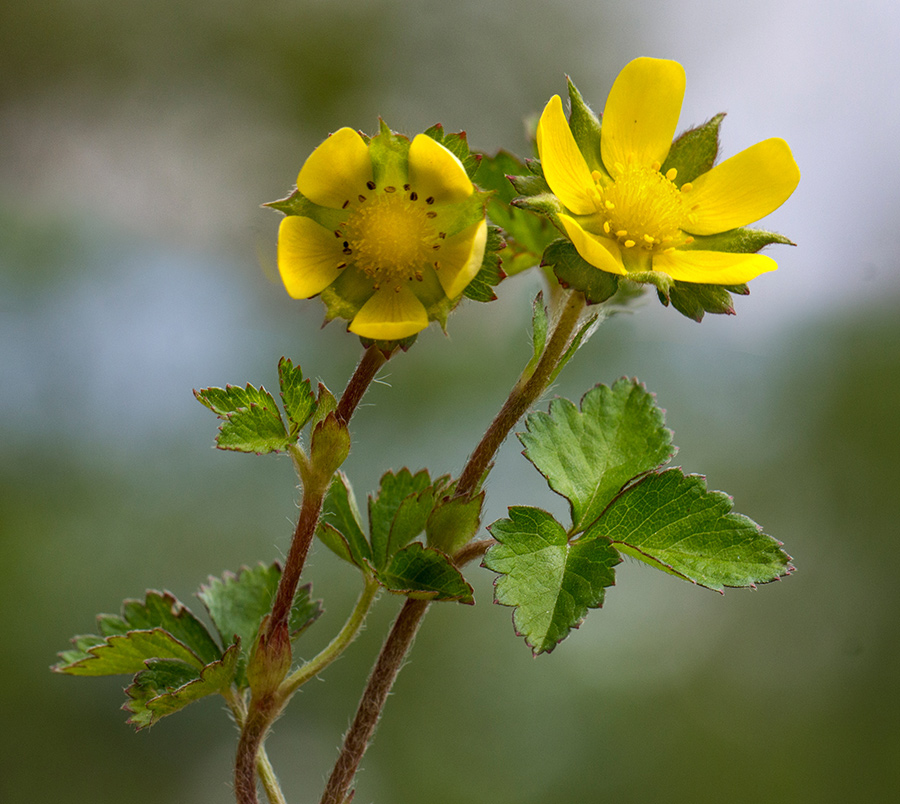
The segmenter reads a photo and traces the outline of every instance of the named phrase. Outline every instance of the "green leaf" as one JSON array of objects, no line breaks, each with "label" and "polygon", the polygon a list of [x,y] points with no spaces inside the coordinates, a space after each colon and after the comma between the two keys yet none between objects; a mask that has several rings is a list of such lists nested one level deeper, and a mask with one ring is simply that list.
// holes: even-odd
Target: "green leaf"
[{"label": "green leaf", "polygon": [[291,436],[295,438],[314,412],[316,408],[316,401],[311,389],[311,385],[309,379],[304,379],[300,367],[294,367],[290,359],[282,357],[278,364],[278,369],[282,400],[289,420],[291,424],[290,431]]},{"label": "green leaf", "polygon": [[447,555],[432,547],[425,547],[419,542],[414,542],[398,552],[393,556],[387,569],[376,573],[376,580],[388,590],[411,598],[444,601],[456,601],[467,604],[474,604],[473,589],[466,581]]},{"label": "green leaf", "polygon": [[240,644],[234,644],[226,651],[221,660],[210,663],[198,671],[175,660],[153,659],[147,662],[147,669],[137,674],[133,682],[125,691],[130,700],[122,707],[133,714],[128,721],[139,729],[151,726],[164,716],[174,713],[201,698],[221,691],[230,685],[235,675],[237,661],[240,654]]},{"label": "green leaf", "polygon": [[387,472],[382,477],[377,495],[369,498],[368,510],[369,514],[371,552],[375,570],[384,570],[392,555],[422,531],[433,504],[433,492],[430,488],[431,483],[427,470],[421,470],[415,476],[405,467],[397,473]]},{"label": "green leaf", "polygon": [[770,231],[741,227],[717,234],[702,236],[694,236],[693,242],[679,247],[683,250],[693,250],[716,251],[730,253],[756,253],[768,245],[777,244],[794,246],[796,244],[784,236]]},{"label": "green leaf", "polygon": [[[87,635],[74,638],[76,650],[59,654],[63,660],[53,669],[76,675],[101,675],[136,672],[143,669],[143,660],[160,656],[181,659],[195,666],[201,666],[221,658],[221,652],[213,637],[193,613],[170,593],[151,590],[146,593],[144,601],[124,600],[121,616],[107,614],[98,616],[98,625],[102,636]],[[110,637],[128,637],[132,632],[143,632],[143,636],[110,645]],[[153,653],[155,644],[162,653]],[[144,650],[151,651],[145,655],[140,652]],[[122,667],[135,669],[112,669]]]},{"label": "green leaf", "polygon": [[672,145],[660,172],[664,174],[674,167],[678,171],[674,181],[676,186],[680,187],[685,183],[694,181],[700,175],[707,172],[713,167],[718,153],[719,141],[719,127],[726,114],[720,113],[705,123],[681,134]]},{"label": "green leaf", "polygon": [[793,571],[789,556],[780,547],[780,543],[762,532],[759,526],[747,517],[732,512],[732,500],[722,492],[707,490],[705,478],[695,475],[684,475],[680,469],[674,468],[662,472],[651,474],[628,488],[613,502],[598,524],[603,533],[621,552],[639,559],[661,570],[717,591],[725,587],[749,587],[774,580]]},{"label": "green leaf", "polygon": [[516,195],[525,194],[548,193],[549,189],[544,181],[535,177],[521,177],[522,185],[514,186],[511,178],[527,171],[527,167],[515,157],[502,150],[494,156],[483,156],[478,176],[480,187],[494,192],[487,204],[487,213],[491,221],[505,232],[506,248],[503,254],[503,269],[506,275],[511,276],[528,268],[538,265],[544,249],[556,236],[556,231],[546,218],[509,205]]},{"label": "green leaf", "polygon": [[333,478],[324,502],[321,522],[317,533],[326,545],[341,557],[362,569],[366,567],[366,561],[372,561],[372,553],[363,531],[363,526],[354,493],[349,480],[343,472],[337,472]]},{"label": "green leaf", "polygon": [[523,372],[523,376],[531,376],[539,361],[545,347],[549,328],[547,310],[543,300],[543,291],[539,291],[533,302],[532,328],[533,355]]},{"label": "green leaf", "polygon": [[615,584],[614,566],[622,559],[606,538],[595,534],[593,529],[577,540],[570,542],[564,528],[548,512],[532,507],[510,507],[508,519],[498,520],[488,528],[497,542],[485,554],[484,566],[500,574],[495,583],[495,602],[516,608],[513,616],[516,632],[524,637],[535,655],[550,651],[582,622],[589,608],[598,608],[603,604],[605,588]]},{"label": "green leaf", "polygon": [[[223,646],[239,642],[243,647],[236,666],[235,676],[240,687],[245,683],[245,670],[249,652],[255,640],[263,617],[270,612],[281,575],[281,567],[276,563],[271,565],[260,564],[251,568],[243,567],[237,573],[225,572],[221,578],[210,577],[208,584],[204,585],[198,595],[205,606],[220,636]],[[311,601],[311,585],[306,585],[299,588],[296,592],[289,622],[294,638],[322,614],[321,600]]]},{"label": "green leaf", "polygon": [[480,526],[480,517],[485,495],[483,491],[472,497],[447,497],[436,506],[429,516],[426,526],[426,533],[428,546],[434,547],[449,555],[453,555],[474,537]]},{"label": "green leaf", "polygon": [[600,270],[583,259],[569,240],[561,238],[552,242],[545,250],[541,264],[552,267],[561,285],[566,288],[572,288],[582,292],[589,303],[601,303],[612,297],[618,289],[618,277],[613,274]]},{"label": "green leaf", "polygon": [[248,384],[245,388],[228,385],[224,388],[209,388],[194,392],[197,399],[224,420],[216,440],[219,449],[262,454],[285,450],[291,441],[273,397],[264,387],[256,388]]},{"label": "green leaf", "polygon": [[570,500],[574,532],[580,532],[597,519],[619,490],[636,476],[654,469],[674,456],[670,432],[665,426],[662,412],[655,404],[653,396],[637,380],[621,379],[612,386],[598,385],[583,396],[580,412],[568,399],[558,399],[551,403],[549,413],[535,412],[526,419],[527,433],[519,434],[526,456],[545,477],[552,489]]}]

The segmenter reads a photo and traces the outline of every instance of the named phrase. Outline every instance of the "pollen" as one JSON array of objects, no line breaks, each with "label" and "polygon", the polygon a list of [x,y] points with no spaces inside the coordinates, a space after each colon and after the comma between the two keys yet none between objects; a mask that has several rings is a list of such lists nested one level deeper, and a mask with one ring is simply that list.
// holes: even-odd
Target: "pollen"
[{"label": "pollen", "polygon": [[434,250],[439,248],[439,232],[432,219],[438,214],[426,208],[414,191],[407,196],[396,192],[396,187],[388,186],[381,192],[375,193],[353,210],[341,229],[347,241],[345,253],[352,253],[355,263],[373,282],[374,288],[386,283],[399,289],[399,282],[417,279],[421,274],[421,267],[429,263]]},{"label": "pollen", "polygon": [[651,252],[679,245],[686,241],[682,230],[690,228],[691,210],[681,197],[684,189],[691,189],[689,184],[680,189],[673,183],[678,171],[673,168],[662,174],[656,164],[649,167],[630,164],[617,173],[614,182],[598,189],[601,199],[597,214],[602,221],[602,229],[607,235],[614,236],[624,248],[638,247]]}]

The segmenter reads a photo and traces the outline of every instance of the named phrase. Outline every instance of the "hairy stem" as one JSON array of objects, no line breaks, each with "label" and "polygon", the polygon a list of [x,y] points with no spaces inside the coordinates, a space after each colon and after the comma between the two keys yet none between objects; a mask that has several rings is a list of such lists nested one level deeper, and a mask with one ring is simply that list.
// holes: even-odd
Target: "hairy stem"
[{"label": "hairy stem", "polygon": [[[344,739],[344,743],[321,800],[321,804],[345,804],[360,762],[369,744],[387,698],[429,605],[428,601],[408,599],[398,615],[384,644],[365,688],[354,720]],[[456,496],[466,496],[476,492],[495,454],[518,420],[544,392],[574,334],[585,305],[584,296],[578,292],[570,294],[558,317],[553,332],[535,369],[528,377],[524,372],[464,467],[457,484]],[[464,564],[482,554],[493,540],[485,540],[463,548],[456,556],[456,564]]]}]

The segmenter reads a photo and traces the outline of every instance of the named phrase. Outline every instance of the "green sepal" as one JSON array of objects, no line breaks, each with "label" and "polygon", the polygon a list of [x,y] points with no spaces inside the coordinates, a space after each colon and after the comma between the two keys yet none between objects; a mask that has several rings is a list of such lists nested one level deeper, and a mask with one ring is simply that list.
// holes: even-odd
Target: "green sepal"
[{"label": "green sepal", "polygon": [[681,246],[679,250],[694,250],[715,251],[731,253],[756,253],[766,246],[774,244],[789,245],[797,245],[783,235],[773,232],[745,227],[740,227],[713,235],[695,236],[691,243]]},{"label": "green sepal", "polygon": [[372,552],[364,533],[360,514],[351,483],[343,472],[337,472],[333,477],[323,505],[322,518],[317,530],[317,536],[338,556],[364,570],[372,559]]},{"label": "green sepal", "polygon": [[747,517],[732,512],[732,499],[722,492],[708,491],[705,478],[697,475],[686,475],[677,467],[658,473],[652,473],[625,489],[611,504],[598,525],[617,549],[654,567],[702,586],[721,592],[724,587],[749,587],[775,580],[794,571],[790,557],[781,548],[781,543],[763,533],[760,527]]},{"label": "green sepal", "polygon": [[295,440],[300,431],[316,410],[316,400],[311,390],[310,380],[303,377],[300,366],[294,367],[290,359],[283,357],[278,362],[278,370],[280,385],[280,392],[286,414],[290,422],[290,434]]},{"label": "green sepal", "polygon": [[671,290],[675,283],[674,279],[666,273],[652,270],[644,271],[629,271],[627,278],[633,282],[643,284],[651,284],[655,286],[661,299],[669,299]]},{"label": "green sepal", "polygon": [[404,352],[408,351],[411,346],[417,341],[418,333],[407,337],[397,340],[383,341],[385,340],[374,340],[360,336],[361,345],[366,349],[371,348],[376,348],[384,354],[387,359],[398,348]]},{"label": "green sepal", "polygon": [[683,315],[698,322],[702,321],[705,313],[731,315],[735,314],[730,293],[724,286],[716,285],[680,282],[676,280],[669,291],[668,299],[659,291],[658,296],[661,303],[667,307],[670,301],[672,306]]},{"label": "green sepal", "polygon": [[311,430],[310,461],[314,471],[327,479],[343,464],[349,453],[351,441],[347,426],[342,422],[338,420],[336,413],[331,412]]},{"label": "green sepal", "polygon": [[485,495],[483,491],[471,498],[447,496],[435,506],[426,522],[426,534],[428,546],[436,548],[448,555],[452,556],[473,538],[480,526],[480,517]]},{"label": "green sepal", "polygon": [[607,539],[591,530],[581,538],[571,541],[564,527],[545,511],[533,507],[515,506],[509,509],[509,519],[496,520],[488,529],[497,542],[486,553],[483,565],[501,576],[495,580],[495,603],[515,607],[513,618],[516,633],[524,637],[535,655],[550,651],[582,622],[589,608],[597,608],[602,605],[606,588],[615,584],[614,568],[622,559]]},{"label": "green sepal", "polygon": [[550,217],[551,219],[555,219],[557,215],[566,211],[556,196],[550,193],[542,193],[542,194],[527,196],[520,196],[514,199],[510,204],[515,208],[525,210]]},{"label": "green sepal", "polygon": [[338,318],[351,321],[372,295],[372,282],[363,271],[353,270],[346,270],[341,272],[335,280],[318,295],[326,307],[326,323]]},{"label": "green sepal", "polygon": [[567,81],[570,104],[569,126],[578,147],[592,171],[598,170],[608,178],[610,178],[601,158],[601,121],[585,102],[581,94],[568,76]]},{"label": "green sepal", "polygon": [[[142,659],[160,657],[177,658],[199,667],[221,658],[221,650],[202,622],[185,606],[170,593],[149,590],[143,601],[133,600],[123,601],[121,616],[105,614],[98,617],[98,626],[102,636],[86,635],[74,638],[75,649],[60,654],[62,661],[52,669],[74,675],[101,675],[136,672],[143,669]],[[146,636],[135,638],[130,645],[122,643],[110,651],[109,638],[125,637],[134,632],[142,632]],[[128,664],[127,656],[135,650],[146,648],[152,652]],[[153,653],[150,645],[157,641],[163,654]],[[126,665],[136,669],[111,669]],[[184,650],[194,658],[185,659]],[[164,635],[152,635],[157,631]]]},{"label": "green sepal", "polygon": [[535,412],[526,418],[527,432],[519,434],[525,455],[545,478],[552,489],[570,501],[574,534],[582,531],[597,519],[623,486],[634,478],[659,467],[675,454],[671,431],[665,428],[663,414],[646,388],[635,380],[622,378],[610,387],[597,385],[582,397],[580,410],[569,400],[557,399],[550,404],[549,413]]},{"label": "green sepal", "polygon": [[128,723],[134,725],[138,730],[151,726],[164,716],[169,715],[206,696],[221,692],[233,682],[241,646],[237,643],[230,646],[220,659],[205,666],[198,671],[176,660],[166,659],[151,659],[146,662],[147,669],[137,674],[132,683],[125,691],[129,700],[122,708],[131,713]]},{"label": "green sepal", "polygon": [[470,150],[465,131],[447,134],[444,130],[442,124],[436,124],[423,132],[428,136],[446,148],[460,160],[470,180],[474,181],[475,176],[479,171],[481,156],[477,154],[473,154]]},{"label": "green sepal", "polygon": [[300,216],[310,218],[328,230],[338,229],[345,218],[345,211],[328,208],[318,205],[308,199],[298,190],[294,190],[291,195],[286,198],[264,204],[261,206],[273,208],[281,212],[286,216]]},{"label": "green sepal", "polygon": [[337,399],[323,383],[319,382],[315,411],[310,421],[310,429],[314,430],[326,417],[337,409]]},{"label": "green sepal", "polygon": [[434,502],[434,492],[428,472],[424,469],[413,475],[406,467],[397,473],[387,472],[381,478],[378,492],[374,497],[370,495],[368,501],[371,552],[374,568],[379,571],[385,569],[392,556],[423,531]]},{"label": "green sepal", "polygon": [[663,175],[673,168],[678,171],[673,183],[679,187],[712,169],[718,154],[719,142],[719,127],[726,114],[720,113],[701,125],[682,133],[673,143],[660,171]]},{"label": "green sepal", "polygon": [[[246,685],[246,667],[250,650],[254,644],[264,617],[270,612],[281,575],[281,566],[275,563],[270,565],[259,564],[251,568],[243,567],[236,573],[226,572],[220,578],[210,577],[208,583],[202,586],[198,596],[206,608],[215,626],[223,645],[239,644],[243,646],[236,662],[235,681],[240,689]],[[317,620],[323,612],[321,600],[311,600],[311,585],[307,584],[298,588],[295,594],[289,619],[290,637],[295,639]]]},{"label": "green sepal", "polygon": [[372,162],[374,181],[378,187],[393,185],[398,188],[402,187],[408,180],[409,173],[408,168],[410,141],[405,137],[394,132],[380,118],[379,123],[379,133],[369,140],[368,154]]},{"label": "green sepal", "polygon": [[[503,271],[508,277],[539,264],[541,255],[546,245],[554,239],[556,231],[547,218],[510,205],[516,195],[529,195],[551,192],[543,179],[531,176],[523,177],[516,175],[527,170],[525,165],[508,152],[500,151],[494,156],[484,156],[479,173],[479,183],[483,187],[494,192],[487,203],[487,214],[491,221],[502,229],[505,235],[506,247],[503,254]],[[523,184],[514,184],[521,179]]]},{"label": "green sepal", "polygon": [[469,605],[474,604],[474,591],[446,554],[432,547],[426,547],[419,542],[413,542],[393,555],[387,568],[375,573],[376,581],[391,592],[415,599],[442,601],[456,601]]},{"label": "green sepal", "polygon": [[480,270],[462,292],[465,297],[478,302],[489,302],[495,300],[497,297],[493,290],[507,275],[501,268],[501,258],[499,252],[506,246],[499,227],[489,226],[484,256]]},{"label": "green sepal", "polygon": [[600,270],[583,259],[569,239],[560,238],[552,242],[544,252],[541,265],[552,267],[554,273],[562,286],[582,292],[589,303],[594,304],[604,302],[613,296],[618,288],[618,277],[613,274]]},{"label": "green sepal", "polygon": [[196,398],[223,420],[216,439],[218,449],[260,454],[285,450],[293,440],[287,431],[273,396],[264,387],[256,388],[249,384],[245,387],[226,385],[224,389],[213,387],[193,392]]}]

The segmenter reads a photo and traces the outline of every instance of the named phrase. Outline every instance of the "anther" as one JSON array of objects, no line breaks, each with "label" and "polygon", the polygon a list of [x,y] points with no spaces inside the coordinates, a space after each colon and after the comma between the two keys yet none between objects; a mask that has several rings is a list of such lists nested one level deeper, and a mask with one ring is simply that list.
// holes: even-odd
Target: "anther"
[{"label": "anther", "polygon": [[444,232],[440,232],[439,231],[438,236],[441,239],[445,239],[446,237],[446,233]]},{"label": "anther", "polygon": [[334,230],[334,234],[336,238],[340,239],[343,237],[342,232],[338,230]]},{"label": "anther", "polygon": [[654,161],[651,165],[651,169],[654,171],[659,171],[661,167],[661,163],[658,161]]},{"label": "anther", "polygon": [[665,175],[666,179],[673,183],[677,175],[677,168],[670,168]]},{"label": "anther", "polygon": [[685,239],[684,244],[686,245],[694,242],[694,238],[695,237],[689,236]]},{"label": "anther", "polygon": [[424,276],[422,272],[418,270],[414,271],[414,276],[417,281],[423,281]]},{"label": "anther", "polygon": [[396,192],[396,187],[392,186],[385,186],[384,191],[388,193],[392,193]]},{"label": "anther", "polygon": [[635,246],[635,241],[631,240],[626,240],[623,244],[625,248],[631,248]]},{"label": "anther", "polygon": [[342,209],[346,209],[350,203],[350,201],[348,198],[342,205]]},{"label": "anther", "polygon": [[411,187],[408,183],[406,184],[404,184],[403,187],[404,191],[410,191]]},{"label": "anther", "polygon": [[346,262],[342,262],[335,267],[338,269],[342,269],[348,266]]},{"label": "anther", "polygon": [[343,245],[344,250],[345,249],[349,247],[349,242],[345,240],[342,245]]},{"label": "anther", "polygon": [[433,251],[434,250],[438,250],[441,248],[440,244],[436,244],[432,246]]},{"label": "anther", "polygon": [[[412,191],[409,197],[411,201],[416,201],[418,198],[418,194],[414,191]],[[405,188],[408,189],[409,185],[406,185]]]},{"label": "anther", "polygon": [[430,197],[426,198],[426,203],[430,205],[435,203],[435,200],[433,196],[428,196]]},{"label": "anther", "polygon": [[681,192],[690,192],[693,186],[690,182],[685,182],[681,187]]},{"label": "anther", "polygon": [[653,245],[655,241],[655,240],[652,236],[648,234],[644,234],[643,236],[643,240],[647,242],[648,244]]},{"label": "anther", "polygon": [[611,201],[607,199],[604,203],[604,205],[608,210],[612,210],[615,208],[615,204]]},{"label": "anther", "polygon": [[394,287],[394,291],[395,293],[399,293],[401,289],[401,288],[399,285]]},{"label": "anther", "polygon": [[342,251],[343,254],[348,255],[352,255],[352,250],[349,248],[344,248]]},{"label": "anther", "polygon": [[432,219],[436,217],[437,213],[433,211],[429,211],[427,212],[426,213],[426,217]]},{"label": "anther", "polygon": [[439,261],[435,261],[433,264],[435,270],[440,270],[441,266]]},{"label": "anther", "polygon": [[611,230],[610,222],[606,221],[605,221],[603,225],[604,232],[607,234],[610,234]]},{"label": "anther", "polygon": [[365,202],[366,198],[364,195],[360,194],[358,197],[359,202]]},{"label": "anther", "polygon": [[627,236],[628,232],[624,229],[619,229],[621,230],[616,231],[616,237],[621,238]]},{"label": "anther", "polygon": [[376,185],[374,181],[370,180],[368,181],[367,181],[366,185],[369,190],[374,190],[376,189]]}]

